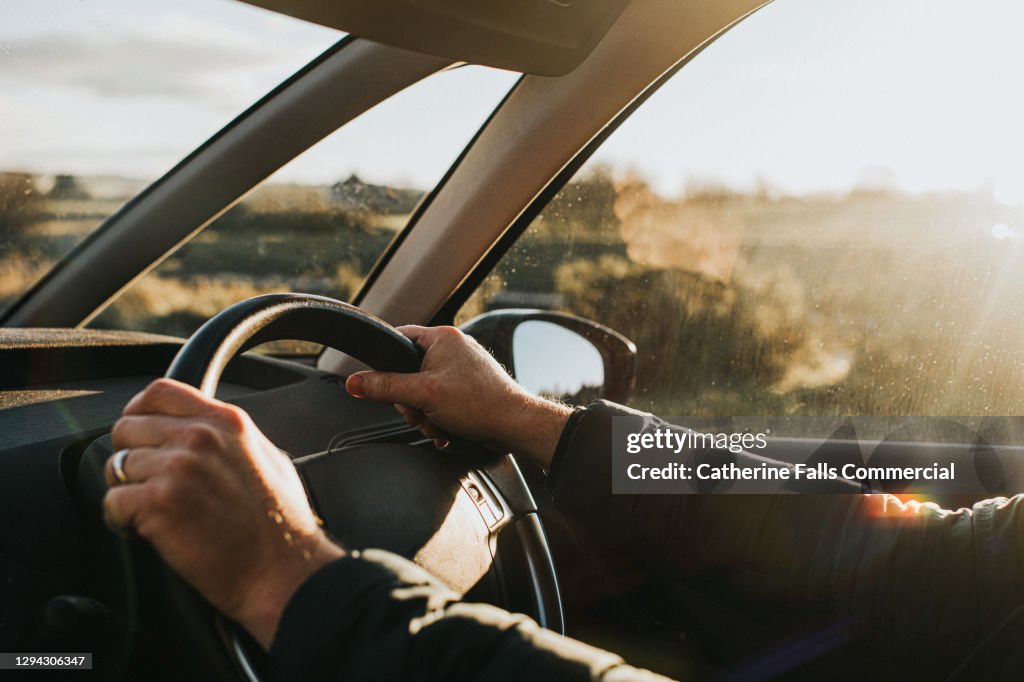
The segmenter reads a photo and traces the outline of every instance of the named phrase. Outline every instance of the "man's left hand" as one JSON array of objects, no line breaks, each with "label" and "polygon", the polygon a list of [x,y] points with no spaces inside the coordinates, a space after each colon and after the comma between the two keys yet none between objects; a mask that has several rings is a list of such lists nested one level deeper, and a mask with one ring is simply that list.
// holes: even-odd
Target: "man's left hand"
[{"label": "man's left hand", "polygon": [[345,553],[327,537],[310,507],[298,474],[288,457],[271,443],[240,408],[203,396],[197,389],[169,379],[156,380],[129,402],[112,432],[115,451],[129,449],[122,468],[128,482],[118,482],[110,460],[105,467],[109,489],[104,500],[104,518],[113,528],[132,529],[155,546],[167,563],[223,613],[243,625],[268,649],[272,641],[283,609],[294,592],[316,570]]}]

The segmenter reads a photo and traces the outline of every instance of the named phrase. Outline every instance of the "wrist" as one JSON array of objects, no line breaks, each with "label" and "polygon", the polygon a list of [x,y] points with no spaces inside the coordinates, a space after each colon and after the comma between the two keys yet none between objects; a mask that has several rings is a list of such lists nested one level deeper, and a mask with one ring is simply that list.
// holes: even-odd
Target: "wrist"
[{"label": "wrist", "polygon": [[511,429],[506,433],[502,443],[503,447],[528,459],[545,471],[549,468],[562,432],[569,417],[572,413],[572,408],[558,402],[530,395],[525,395],[516,419],[511,420]]},{"label": "wrist", "polygon": [[249,590],[243,604],[236,614],[228,614],[248,631],[265,649],[269,650],[276,634],[278,626],[286,606],[297,591],[312,575],[328,564],[346,556],[347,552],[323,535],[302,551],[290,552],[269,567],[263,566],[255,586]]}]

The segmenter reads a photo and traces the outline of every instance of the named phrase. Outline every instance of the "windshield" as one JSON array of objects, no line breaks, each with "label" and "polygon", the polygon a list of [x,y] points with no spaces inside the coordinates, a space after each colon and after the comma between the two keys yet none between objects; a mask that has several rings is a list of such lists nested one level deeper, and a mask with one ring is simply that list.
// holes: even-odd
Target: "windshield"
[{"label": "windshield", "polygon": [[[473,65],[442,71],[393,96],[324,139],[286,165],[126,291],[89,323],[94,327],[124,329],[188,336],[215,313],[244,299],[266,293],[300,291],[349,301],[383,252],[407,222],[419,201],[441,178],[512,85],[519,74]],[[311,353],[318,347],[296,342],[280,342],[263,349],[275,353]]]},{"label": "windshield", "polygon": [[339,39],[341,33],[229,0],[112,0],[84,3],[77,0],[39,0],[0,4],[0,312],[44,274],[65,253],[118,208],[265,93]]}]

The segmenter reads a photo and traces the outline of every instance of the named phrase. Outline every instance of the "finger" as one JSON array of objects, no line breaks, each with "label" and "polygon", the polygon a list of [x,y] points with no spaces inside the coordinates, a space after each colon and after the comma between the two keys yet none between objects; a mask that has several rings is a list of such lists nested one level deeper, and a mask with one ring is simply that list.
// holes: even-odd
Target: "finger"
[{"label": "finger", "polygon": [[158,414],[183,417],[198,416],[219,405],[218,401],[206,397],[196,388],[171,379],[161,378],[151,383],[141,392],[132,398],[123,410],[123,415]]},{"label": "finger", "polygon": [[370,371],[353,373],[346,381],[346,390],[355,397],[364,398],[381,402],[400,403],[416,408],[422,406],[425,393],[422,375],[418,373],[411,374]]},{"label": "finger", "polygon": [[428,438],[436,440],[447,440],[447,435],[432,423],[429,420],[424,422],[418,427],[421,433]]},{"label": "finger", "polygon": [[397,403],[393,405],[394,407],[410,426],[417,427],[424,422],[426,418],[421,411],[403,404]]},{"label": "finger", "polygon": [[151,414],[137,415],[133,414],[123,417],[116,422],[112,431],[112,440],[115,451],[125,448],[135,448],[149,446],[161,446],[171,441],[182,432],[183,428],[195,420],[178,417],[171,417]]},{"label": "finger", "polygon": [[395,404],[394,407],[403,417],[409,425],[419,430],[425,436],[432,439],[439,439],[446,438],[445,434],[424,415],[420,411],[402,404]]},{"label": "finger", "polygon": [[462,337],[463,333],[455,327],[448,326],[430,327],[426,327],[414,325],[406,325],[398,328],[398,330],[423,349],[428,350],[434,343],[443,338]]},{"label": "finger", "polygon": [[417,325],[405,325],[397,327],[397,330],[414,342],[418,342],[423,336],[429,334],[431,328]]},{"label": "finger", "polygon": [[124,485],[110,488],[103,499],[103,514],[106,525],[116,531],[120,531],[136,527],[139,514],[145,502],[148,493],[142,485]]},{"label": "finger", "polygon": [[130,449],[122,464],[122,470],[128,480],[128,484],[123,484],[115,477],[113,469],[113,456],[107,459],[104,468],[104,476],[108,486],[111,487],[142,483],[158,473],[166,466],[167,462],[176,457],[196,456],[192,452],[181,450],[171,450],[164,448],[139,447]]}]

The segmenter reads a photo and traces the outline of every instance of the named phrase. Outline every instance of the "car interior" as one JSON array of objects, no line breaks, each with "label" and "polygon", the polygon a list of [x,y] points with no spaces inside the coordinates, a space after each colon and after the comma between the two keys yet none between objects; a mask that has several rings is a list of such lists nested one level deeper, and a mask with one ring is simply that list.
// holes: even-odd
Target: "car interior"
[{"label": "car interior", "polygon": [[[632,664],[684,679],[724,679],[754,660],[784,650],[791,633],[771,632],[753,616],[693,587],[641,575],[626,557],[595,554],[552,503],[541,470],[464,441],[441,453],[390,407],[353,399],[344,389],[344,378],[362,367],[415,372],[422,352],[394,328],[406,324],[455,324],[478,340],[530,390],[582,405],[599,398],[675,414],[867,414],[888,381],[920,374],[930,341],[916,337],[875,371],[870,387],[836,409],[814,401],[854,395],[844,382],[868,358],[882,355],[886,315],[864,312],[866,345],[853,351],[816,331],[829,320],[808,295],[794,303],[792,267],[774,255],[814,233],[780,233],[736,257],[731,229],[764,203],[768,221],[783,222],[791,209],[831,221],[829,196],[728,199],[708,188],[671,219],[697,225],[713,221],[714,241],[697,228],[680,228],[673,238],[625,244],[593,228],[563,220],[571,243],[545,240],[588,177],[590,193],[606,187],[587,163],[665,86],[720,39],[773,9],[761,0],[603,0],[588,2],[465,3],[458,0],[343,2],[231,0],[228,4],[329,29],[330,44],[170,168],[120,205],[0,308],[0,551],[0,651],[92,651],[94,680],[266,679],[266,655],[240,628],[221,617],[137,538],[115,534],[102,523],[103,464],[111,454],[110,430],[128,399],[159,376],[173,377],[245,409],[263,432],[295,461],[314,508],[332,534],[350,547],[382,547],[414,560],[469,600],[484,601],[527,614],[543,626],[619,653]],[[401,216],[388,231],[352,228],[368,242],[365,271],[340,290],[296,278],[229,299],[210,297],[183,328],[130,325],[124,303],[156,276],[206,282],[181,256],[247,240],[260,228],[253,205],[273,175],[336,132],[350,129],[433,78],[466,78],[485,66],[506,77],[466,142],[428,190],[412,196],[353,177],[330,188],[333,196],[358,196],[351,216]],[[918,403],[893,388],[879,414],[971,415],[970,429],[944,421],[930,438],[898,430],[866,437],[905,457],[925,459],[940,440],[1014,457],[1023,442],[1017,422],[984,420],[1012,413],[1013,390],[974,391],[977,402]],[[975,299],[943,304],[944,290],[1003,285],[1001,265],[985,269],[981,260],[1015,248],[1016,214],[998,207],[985,214],[985,251],[944,282],[918,267],[939,313],[955,309],[984,331],[995,325]],[[864,189],[843,196],[871,216],[898,206],[924,233],[975,200]],[[647,377],[667,349],[688,348],[687,331],[703,325],[721,336],[686,362],[711,368],[664,403],[654,400]],[[851,670],[885,664],[853,644],[807,655],[776,673],[840,679]],[[769,283],[772,306],[733,306],[729,271],[758,257],[783,273]],[[676,208],[659,207],[628,177],[608,186],[608,215],[646,225]],[[657,334],[636,334],[625,315],[658,318],[661,290],[682,292],[687,322]],[[876,232],[857,237],[863,258],[828,266],[828,277],[847,282],[880,252],[869,250],[893,231],[880,219]],[[1014,365],[1016,350],[990,365],[980,340],[955,376],[964,383]],[[257,273],[270,250],[304,262],[324,257],[285,236],[248,254]],[[822,443],[795,432],[771,440],[771,457],[797,462]],[[766,402],[756,407],[730,402],[727,386],[743,393],[756,383]],[[1013,491],[1020,472],[1000,469],[992,493]],[[798,339],[752,350],[724,338]],[[510,285],[543,265],[548,288]],[[839,418],[827,428],[833,450],[849,446]],[[684,265],[661,263],[674,248],[686,253]],[[403,107],[433,125],[445,116]],[[822,274],[806,286],[824,291],[834,284]],[[886,251],[884,268],[893,270],[904,256]],[[736,369],[736,358],[753,358],[757,370]],[[183,288],[177,296],[203,298],[203,290]],[[641,260],[662,270],[637,271]],[[802,364],[783,364],[787,351]]]}]

